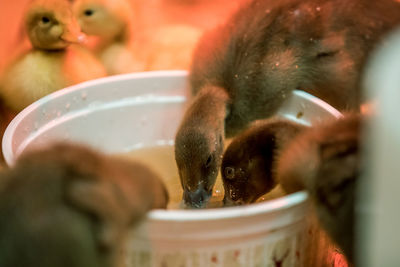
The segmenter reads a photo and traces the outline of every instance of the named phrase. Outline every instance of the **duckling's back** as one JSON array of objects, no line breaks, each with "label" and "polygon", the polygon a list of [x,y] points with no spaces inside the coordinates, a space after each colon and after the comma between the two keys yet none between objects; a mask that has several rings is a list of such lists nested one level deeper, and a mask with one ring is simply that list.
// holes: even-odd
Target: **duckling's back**
[{"label": "duckling's back", "polygon": [[5,267],[56,267],[104,267],[109,266],[102,262],[102,255],[97,248],[96,238],[93,232],[94,223],[92,218],[66,201],[65,192],[65,177],[61,169],[51,168],[43,168],[39,165],[12,170],[4,170],[0,175],[1,180],[0,191],[0,266]]},{"label": "duckling's back", "polygon": [[335,0],[283,0],[279,1],[267,0],[254,0],[241,8],[225,25],[203,36],[195,52],[190,77],[193,92],[196,93],[208,84],[216,85],[225,89],[231,95],[230,114],[226,120],[226,128],[228,136],[247,126],[249,121],[270,116],[276,111],[293,89],[301,89],[319,97],[339,109],[347,110],[358,109],[361,101],[361,74],[369,54],[382,37],[397,25],[400,25],[400,2],[392,0],[375,1],[371,0],[353,0],[349,1]]}]

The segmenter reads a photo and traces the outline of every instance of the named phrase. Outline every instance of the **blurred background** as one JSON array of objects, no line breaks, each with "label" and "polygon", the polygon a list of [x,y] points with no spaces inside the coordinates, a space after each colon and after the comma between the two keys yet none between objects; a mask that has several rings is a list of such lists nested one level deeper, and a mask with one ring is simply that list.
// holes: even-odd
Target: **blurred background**
[{"label": "blurred background", "polygon": [[[245,0],[237,0],[233,1],[229,0],[131,0],[138,10],[137,15],[135,19],[136,29],[140,29],[139,35],[147,34],[154,30],[167,24],[183,24],[197,27],[202,31],[218,24],[222,21]],[[21,22],[25,6],[31,0],[0,0],[0,73],[3,69],[6,61],[10,57],[17,46],[19,41]]]}]

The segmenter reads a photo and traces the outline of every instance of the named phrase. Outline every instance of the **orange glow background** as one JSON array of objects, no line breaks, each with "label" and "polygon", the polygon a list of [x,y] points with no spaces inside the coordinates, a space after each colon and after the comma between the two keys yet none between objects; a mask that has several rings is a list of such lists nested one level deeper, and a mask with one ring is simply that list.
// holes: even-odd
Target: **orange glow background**
[{"label": "orange glow background", "polygon": [[2,0],[0,3],[0,72],[1,72],[10,53],[15,45],[16,40],[19,30],[19,25],[20,25],[23,13],[23,6],[30,0],[16,0],[8,1]]},{"label": "orange glow background", "polygon": [[[177,23],[193,25],[202,29],[209,28],[221,22],[235,9],[245,0],[132,0],[139,9],[139,15],[138,22],[144,31],[151,31],[154,27],[158,27],[170,23]],[[15,54],[15,48],[18,44],[18,37],[21,32],[20,30],[21,22],[25,5],[31,0],[0,0],[0,73],[5,66],[6,62],[10,55]]]}]

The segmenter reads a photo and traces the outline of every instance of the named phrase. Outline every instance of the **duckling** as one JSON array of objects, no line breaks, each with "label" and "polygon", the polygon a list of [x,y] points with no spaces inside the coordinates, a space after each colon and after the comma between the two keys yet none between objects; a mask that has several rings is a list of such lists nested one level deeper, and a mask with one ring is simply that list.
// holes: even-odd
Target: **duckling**
[{"label": "duckling", "polygon": [[32,47],[20,55],[8,66],[1,80],[1,94],[6,104],[15,111],[19,111],[40,98],[59,89],[91,79],[102,77],[106,75],[104,67],[101,64],[91,53],[82,47],[76,44],[82,40],[83,36],[80,31],[79,25],[73,15],[70,4],[67,0],[56,1],[42,0],[33,0],[29,5],[24,16],[26,31]]},{"label": "duckling", "polygon": [[323,227],[343,251],[350,262],[354,262],[354,209],[356,194],[356,184],[362,173],[363,169],[361,158],[361,149],[360,144],[362,127],[365,123],[366,116],[358,114],[347,114],[341,119],[327,123],[303,132],[297,136],[286,146],[278,157],[276,165],[276,178],[286,192],[290,193],[306,189],[308,192],[315,207],[319,221]]},{"label": "duckling", "polygon": [[137,24],[140,23],[135,19],[137,16],[137,8],[127,0],[77,0],[74,5],[74,9],[83,31],[88,35],[92,35],[96,37],[92,47],[100,57],[110,75],[130,72],[141,71],[175,69],[189,69],[192,53],[197,42],[200,36],[200,30],[192,26],[180,24],[171,24],[152,28],[148,34],[145,29],[144,33],[139,31]]},{"label": "duckling", "polygon": [[275,171],[276,160],[279,153],[295,136],[307,128],[307,126],[283,119],[273,118],[258,122],[235,138],[229,145],[224,154],[221,166],[221,174],[225,191],[224,201],[225,205],[237,205],[253,203],[260,197],[273,189],[278,184]]},{"label": "duckling", "polygon": [[365,61],[372,50],[388,31],[400,24],[400,3],[392,0],[377,1],[367,0],[353,0],[344,2],[340,0],[284,0],[280,1],[252,0],[241,8],[223,25],[203,35],[194,53],[193,61],[190,73],[190,86],[194,97],[182,120],[175,138],[175,156],[184,192],[184,202],[189,206],[202,206],[209,196],[220,166],[225,137],[232,137],[249,126],[252,121],[272,116],[294,89],[304,90],[324,100],[339,110],[358,110],[361,103],[360,83]]},{"label": "duckling", "polygon": [[73,5],[74,13],[78,20],[83,32],[92,36],[92,43],[88,45],[93,49],[105,66],[109,75],[141,71],[145,71],[146,61],[142,51],[134,52],[137,45],[134,26],[135,27],[136,8],[129,0],[76,0]]},{"label": "duckling", "polygon": [[0,262],[1,267],[31,266],[54,267],[111,267],[120,266],[121,248],[129,230],[139,222],[150,209],[165,208],[168,201],[167,191],[158,176],[145,166],[138,163],[104,155],[84,146],[64,143],[58,143],[42,149],[27,152],[20,157],[15,166],[0,173]]},{"label": "duckling", "polygon": [[233,205],[254,203],[259,197],[268,192],[279,183],[287,194],[303,190],[308,191],[316,209],[319,220],[335,242],[342,248],[349,260],[353,261],[353,238],[355,183],[361,172],[359,145],[363,115],[357,114],[346,114],[342,119],[327,121],[312,127],[295,124],[285,121],[269,120],[242,133],[230,144],[225,153],[221,168],[225,191],[224,203]]}]

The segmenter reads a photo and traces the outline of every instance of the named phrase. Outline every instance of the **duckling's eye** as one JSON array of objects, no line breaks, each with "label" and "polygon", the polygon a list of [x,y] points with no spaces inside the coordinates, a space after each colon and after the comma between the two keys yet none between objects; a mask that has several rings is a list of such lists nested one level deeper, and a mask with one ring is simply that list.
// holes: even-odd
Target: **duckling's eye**
[{"label": "duckling's eye", "polygon": [[50,19],[48,17],[44,16],[41,18],[42,23],[44,24],[48,24],[50,21]]},{"label": "duckling's eye", "polygon": [[91,16],[95,13],[94,12],[92,9],[88,9],[84,11],[84,15],[87,16]]},{"label": "duckling's eye", "polygon": [[211,166],[210,165],[212,160],[212,155],[210,155],[207,160],[206,163],[205,167],[207,168]]},{"label": "duckling's eye", "polygon": [[316,57],[318,58],[316,59],[331,58],[335,56],[335,55],[339,53],[339,51],[328,51],[324,52],[319,52]]},{"label": "duckling's eye", "polygon": [[228,179],[233,179],[235,176],[235,169],[231,167],[226,167],[224,171],[225,173],[225,177]]}]

